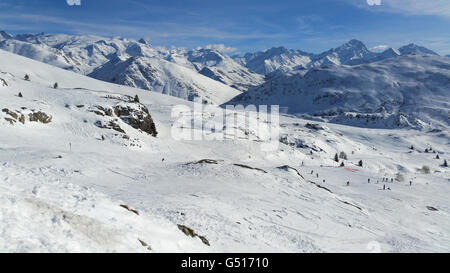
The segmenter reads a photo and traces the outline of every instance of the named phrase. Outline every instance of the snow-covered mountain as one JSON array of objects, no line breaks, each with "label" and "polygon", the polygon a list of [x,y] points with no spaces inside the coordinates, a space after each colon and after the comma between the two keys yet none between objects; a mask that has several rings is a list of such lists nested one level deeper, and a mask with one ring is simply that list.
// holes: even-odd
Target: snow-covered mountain
[{"label": "snow-covered mountain", "polygon": [[4,31],[0,31],[0,41],[1,41],[12,38],[13,36],[9,34]]},{"label": "snow-covered mountain", "polygon": [[[153,57],[160,53],[155,49],[146,43],[128,39],[114,38],[107,38],[91,35],[85,35],[77,36],[61,34],[49,34],[41,33],[39,34],[19,34],[10,39],[0,48],[26,57],[49,63],[45,58],[40,57],[40,55],[50,54],[54,51],[64,54],[74,60],[75,64],[70,63],[70,67],[66,64],[58,65],[58,63],[51,64],[69,70],[84,74],[89,74],[96,68],[119,56],[126,58],[141,56]],[[36,54],[35,50],[28,50],[34,46],[40,46],[40,52]]]},{"label": "snow-covered mountain", "polygon": [[237,61],[244,65],[252,71],[260,74],[265,75],[278,71],[286,72],[291,70],[297,67],[306,67],[311,61],[311,54],[298,50],[289,50],[283,47],[273,47],[273,48],[260,52],[253,53],[249,53],[245,54],[243,58],[236,56],[234,57]]},{"label": "snow-covered mountain", "polygon": [[438,55],[436,53],[423,47],[412,44],[403,47],[398,50],[391,48],[379,53],[370,51],[361,41],[354,39],[338,47],[331,49],[325,52],[318,54],[307,53],[299,50],[289,50],[282,47],[274,48],[265,51],[254,53],[246,53],[244,57],[234,56],[234,59],[251,70],[264,75],[274,75],[289,72],[301,68],[309,69],[315,67],[328,64],[343,65],[355,65],[380,61],[386,59],[396,57],[403,54],[417,53]]},{"label": "snow-covered mountain", "polygon": [[[280,122],[264,120],[265,128],[279,130],[278,149],[270,152],[261,149],[261,137],[266,132],[250,130],[242,123],[236,123],[223,139],[177,140],[171,132],[183,126],[171,114],[175,106],[182,106],[188,124],[216,123],[217,133],[227,129],[215,117],[220,108],[213,106],[201,113],[193,114],[191,102],[162,94],[101,81],[0,50],[0,204],[0,252],[310,252],[446,252],[450,250],[449,168],[444,166],[444,160],[450,160],[448,146],[450,132],[447,127],[431,131],[399,129],[376,130],[301,119],[293,116],[280,115]],[[435,77],[436,83],[441,83],[443,74],[436,71],[449,68],[439,57],[412,55],[399,57],[395,61],[408,64],[419,78]],[[241,111],[230,111],[225,117],[238,120],[247,114]],[[366,72],[384,69],[382,65],[364,65]],[[153,124],[159,134],[155,136],[146,132]],[[335,67],[340,74],[349,73],[345,68]],[[195,127],[193,132],[203,134],[202,127]],[[441,68],[430,66],[435,61]],[[57,81],[59,88],[52,87]],[[417,65],[411,63],[416,57]]]},{"label": "snow-covered mountain", "polygon": [[[152,47],[144,38],[137,41],[129,39],[113,38],[106,38],[92,35],[82,36],[76,36],[60,34],[23,34],[12,36],[2,32],[2,40],[0,44],[1,49],[65,69],[109,81],[115,79],[114,83],[125,84],[151,90],[152,87],[159,92],[163,91],[173,95],[179,95],[185,98],[191,98],[201,96],[205,91],[204,85],[214,85],[217,91],[214,99],[209,95],[203,94],[209,102],[215,101],[224,102],[218,99],[222,91],[229,94],[223,94],[223,98],[227,98],[232,94],[237,95],[236,91],[226,88],[219,84],[215,84],[207,80],[208,83],[200,83],[204,79],[195,74],[200,74],[242,91],[251,86],[260,85],[263,81],[263,76],[251,72],[246,68],[236,63],[229,57],[217,51],[205,50],[187,51],[181,48],[166,49],[161,47]],[[122,73],[135,73],[133,69],[115,70],[116,75],[106,75],[112,66],[127,59],[129,64],[145,58],[151,59],[153,66],[163,67],[168,66],[167,62],[171,62],[170,69],[160,69],[157,78],[150,75],[134,74],[118,75]],[[185,71],[184,76],[176,75],[176,71]],[[193,73],[182,68],[187,68],[200,73]]]},{"label": "snow-covered mountain", "polygon": [[123,58],[117,57],[95,70],[88,76],[98,79],[118,84],[150,90],[193,101],[199,99],[206,103],[219,104],[223,103],[241,93],[238,90],[202,75],[193,70],[187,68],[161,59],[157,57],[137,57]]},{"label": "snow-covered mountain", "polygon": [[78,72],[82,70],[82,63],[68,55],[62,50],[50,47],[45,44],[41,43],[35,44],[12,39],[7,39],[0,42],[0,48],[7,51],[17,54],[39,61],[62,68]]},{"label": "snow-covered mountain", "polygon": [[[289,113],[303,113],[330,117],[332,121],[366,127],[374,127],[421,126],[416,118],[426,122],[433,120],[445,125],[449,125],[450,93],[450,62],[447,58],[431,55],[405,55],[373,63],[354,66],[346,66],[330,65],[313,68],[303,75],[296,73],[274,77],[264,84],[234,98],[230,103],[237,104],[278,104],[289,108]],[[358,113],[359,120],[354,118],[352,113]]]},{"label": "snow-covered mountain", "polygon": [[245,67],[235,61],[230,57],[214,49],[199,49],[197,50],[189,51],[187,54],[187,58],[195,67],[199,72],[201,74],[223,83],[227,85],[242,91],[246,91],[249,87],[259,85],[264,82],[264,77],[261,75],[250,71]]},{"label": "snow-covered mountain", "polygon": [[417,44],[412,43],[410,44],[409,44],[400,48],[399,47],[399,51],[402,55],[411,54],[423,54],[440,55],[435,52],[424,47],[416,45]]},{"label": "snow-covered mountain", "polygon": [[341,46],[330,50],[320,54],[314,57],[312,63],[308,66],[317,66],[329,64],[344,65],[352,65],[364,63],[376,57],[377,54],[368,50],[367,48],[361,41],[353,39]]}]

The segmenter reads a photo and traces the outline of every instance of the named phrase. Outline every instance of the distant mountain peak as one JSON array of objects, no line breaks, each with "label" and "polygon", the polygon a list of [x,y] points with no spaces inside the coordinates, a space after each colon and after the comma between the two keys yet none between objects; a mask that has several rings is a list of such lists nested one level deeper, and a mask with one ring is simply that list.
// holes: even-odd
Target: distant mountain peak
[{"label": "distant mountain peak", "polygon": [[141,38],[138,42],[145,45],[149,45],[149,43],[143,38]]},{"label": "distant mountain peak", "polygon": [[353,39],[346,43],[347,45],[358,46],[364,46],[365,48],[365,44],[361,41],[356,39]]},{"label": "distant mountain peak", "polygon": [[4,31],[0,31],[0,39],[9,39],[13,37],[13,36],[9,34]]},{"label": "distant mountain peak", "polygon": [[399,51],[402,55],[411,54],[423,54],[440,55],[435,52],[424,47],[413,43],[411,43],[407,45],[400,48],[399,47]]}]

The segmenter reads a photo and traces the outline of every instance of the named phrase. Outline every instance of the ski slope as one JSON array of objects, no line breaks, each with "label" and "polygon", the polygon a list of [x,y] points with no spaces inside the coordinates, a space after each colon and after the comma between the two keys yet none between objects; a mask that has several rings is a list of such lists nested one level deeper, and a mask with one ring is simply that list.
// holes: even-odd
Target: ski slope
[{"label": "ski slope", "polygon": [[[280,145],[278,150],[270,152],[263,151],[253,132],[247,132],[249,139],[243,138],[245,129],[238,126],[237,133],[222,140],[177,141],[170,135],[174,121],[170,114],[175,105],[193,106],[191,102],[158,93],[103,82],[0,50],[0,78],[4,80],[0,86],[0,108],[25,115],[25,123],[6,121],[12,116],[0,111],[0,252],[336,252],[448,252],[450,248],[450,173],[448,167],[442,166],[444,159],[449,160],[449,131],[447,127],[434,131],[402,129],[371,129],[312,121],[286,115],[280,117]],[[96,106],[109,107],[124,103],[123,98],[136,95],[148,109],[156,125],[158,136],[153,137],[118,120],[124,133],[96,126],[98,121],[106,121],[110,118],[91,112]],[[39,110],[53,117],[50,123],[30,122],[27,116]],[[176,225],[187,226],[208,240],[209,246],[198,237],[187,237]],[[333,161],[334,154],[346,152],[347,160]],[[215,159],[217,164],[201,163],[202,159]],[[425,164],[430,168],[429,174],[420,171]],[[207,114],[193,117],[194,121],[207,118]],[[25,74],[30,75],[30,82],[23,79]],[[358,160],[363,160],[363,167],[358,166]],[[56,81],[59,89],[51,88]]]}]

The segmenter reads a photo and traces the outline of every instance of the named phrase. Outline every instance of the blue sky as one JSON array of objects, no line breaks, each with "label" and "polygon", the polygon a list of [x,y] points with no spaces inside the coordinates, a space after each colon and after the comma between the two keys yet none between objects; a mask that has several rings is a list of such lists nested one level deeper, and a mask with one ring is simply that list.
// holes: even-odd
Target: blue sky
[{"label": "blue sky", "polygon": [[208,45],[223,44],[229,54],[251,52],[275,46],[281,46],[316,53],[335,47],[353,38],[363,41],[369,48],[377,46],[388,46],[397,47],[413,42],[425,46],[442,54],[450,54],[450,0],[444,0],[252,0],[117,0],[81,0],[81,5],[69,6],[67,2],[79,0],[0,0],[0,28],[11,33],[34,33],[39,32],[77,34],[95,34],[105,36],[118,36],[130,38],[147,38],[154,45],[173,46],[183,46],[189,48],[203,47]]}]

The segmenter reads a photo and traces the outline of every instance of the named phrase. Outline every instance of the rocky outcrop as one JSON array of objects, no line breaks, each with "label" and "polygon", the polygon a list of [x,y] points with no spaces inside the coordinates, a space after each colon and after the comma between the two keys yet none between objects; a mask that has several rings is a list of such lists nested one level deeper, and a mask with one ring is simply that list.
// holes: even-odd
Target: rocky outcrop
[{"label": "rocky outcrop", "polygon": [[119,104],[113,107],[114,112],[115,116],[119,117],[123,121],[128,124],[135,129],[141,130],[155,137],[156,137],[158,133],[156,127],[150,114],[147,108],[143,105],[139,103],[135,103],[131,105]]},{"label": "rocky outcrop", "polygon": [[182,225],[179,224],[178,227],[186,236],[194,237],[192,238],[198,237],[205,245],[210,246],[210,244],[206,237],[199,235],[192,229],[186,226]]},{"label": "rocky outcrop", "polygon": [[[19,122],[23,124],[25,124],[26,118],[25,114],[24,114],[20,111],[12,111],[7,108],[5,108],[1,110],[9,117],[5,117],[5,120],[9,122],[12,125],[17,122]],[[29,121],[32,122],[40,122],[46,124],[51,122],[52,120],[52,116],[40,111],[37,112],[33,111],[32,112],[28,114]],[[22,109],[27,109],[23,107]]]},{"label": "rocky outcrop", "polygon": [[120,133],[126,134],[126,132],[118,125],[117,121],[119,121],[116,119],[114,119],[107,122],[99,121],[98,121],[94,124],[98,127],[104,129],[111,129],[116,131]]},{"label": "rocky outcrop", "polygon": [[46,114],[46,113],[39,111],[37,112],[33,112],[29,114],[28,114],[30,122],[40,122],[46,124],[51,122],[52,120],[52,116]]},{"label": "rocky outcrop", "polygon": [[103,128],[112,129],[122,133],[126,132],[120,127],[118,123],[118,118],[135,129],[140,130],[155,137],[156,137],[158,133],[156,127],[152,118],[146,106],[138,102],[134,99],[130,97],[122,98],[111,97],[108,99],[117,99],[121,101],[113,107],[106,107],[97,105],[90,107],[88,111],[96,114],[103,117],[117,117],[107,122],[101,121],[96,122],[96,126]]}]

